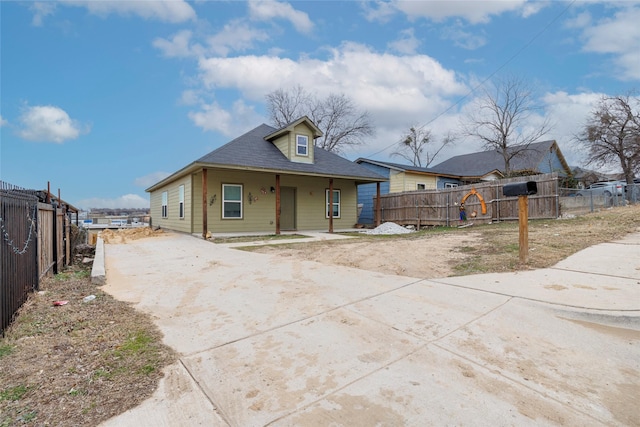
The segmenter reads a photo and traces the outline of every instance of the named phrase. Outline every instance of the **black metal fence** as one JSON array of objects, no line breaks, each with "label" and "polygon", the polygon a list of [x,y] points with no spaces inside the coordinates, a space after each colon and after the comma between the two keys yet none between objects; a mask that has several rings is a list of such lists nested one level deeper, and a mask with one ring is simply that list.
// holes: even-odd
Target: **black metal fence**
[{"label": "black metal fence", "polygon": [[4,334],[4,330],[10,323],[14,315],[26,300],[30,292],[37,290],[39,285],[38,252],[38,232],[37,228],[38,198],[35,191],[22,189],[0,181],[0,279],[0,333]]}]

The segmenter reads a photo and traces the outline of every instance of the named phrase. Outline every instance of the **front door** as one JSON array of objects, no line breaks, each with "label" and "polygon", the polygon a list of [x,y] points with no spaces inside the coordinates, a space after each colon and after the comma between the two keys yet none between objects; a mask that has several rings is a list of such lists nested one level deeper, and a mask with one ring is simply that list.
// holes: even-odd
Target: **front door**
[{"label": "front door", "polygon": [[296,230],[296,187],[281,187],[280,192],[280,205],[281,209],[280,220],[281,230]]}]

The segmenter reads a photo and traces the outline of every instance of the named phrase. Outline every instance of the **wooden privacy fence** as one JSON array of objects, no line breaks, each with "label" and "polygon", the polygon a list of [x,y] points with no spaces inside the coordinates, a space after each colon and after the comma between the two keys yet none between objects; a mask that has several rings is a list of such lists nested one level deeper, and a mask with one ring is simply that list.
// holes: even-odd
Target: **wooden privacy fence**
[{"label": "wooden privacy fence", "polygon": [[0,181],[0,331],[2,335],[17,311],[27,299],[29,293],[39,289],[40,279],[46,275],[56,274],[65,266],[71,264],[70,243],[70,219],[66,214],[66,207],[59,208],[54,200],[52,204],[42,203],[50,197],[44,197],[42,192],[22,189]]},{"label": "wooden privacy fence", "polygon": [[[381,222],[391,221],[402,225],[427,226],[449,226],[459,224],[460,203],[467,196],[464,204],[468,220],[481,223],[518,219],[518,197],[504,197],[502,189],[505,184],[526,181],[536,181],[538,194],[529,196],[529,219],[557,218],[560,214],[560,203],[558,191],[558,173],[519,177],[437,190],[424,190],[382,195],[380,208]],[[486,207],[486,213],[483,213],[482,201]],[[374,197],[374,207],[376,202]]]}]

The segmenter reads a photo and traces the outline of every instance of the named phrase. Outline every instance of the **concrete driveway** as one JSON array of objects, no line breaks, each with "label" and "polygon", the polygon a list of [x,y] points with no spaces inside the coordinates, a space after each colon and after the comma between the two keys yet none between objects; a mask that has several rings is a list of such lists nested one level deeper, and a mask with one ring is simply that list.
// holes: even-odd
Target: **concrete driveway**
[{"label": "concrete driveway", "polygon": [[168,235],[106,246],[106,292],[150,314],[164,334],[165,343],[180,352],[180,362],[168,368],[157,392],[140,406],[106,422],[105,426],[135,425],[146,426],[281,426],[572,425],[640,425],[640,233],[620,241],[596,246],[571,257],[551,269],[428,280],[391,275],[241,251],[185,235]]}]

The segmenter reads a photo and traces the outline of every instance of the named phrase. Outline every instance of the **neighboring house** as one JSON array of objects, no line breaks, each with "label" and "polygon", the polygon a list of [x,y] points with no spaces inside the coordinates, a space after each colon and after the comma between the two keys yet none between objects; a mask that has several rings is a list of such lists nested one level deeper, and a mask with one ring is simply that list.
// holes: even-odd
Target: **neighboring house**
[{"label": "neighboring house", "polygon": [[[381,184],[380,189],[381,194],[432,189],[438,189],[457,186],[459,184],[459,180],[456,176],[440,175],[427,168],[420,167],[368,159],[362,158],[358,158],[355,162],[372,171],[389,179],[389,181]],[[358,203],[362,208],[359,216],[358,223],[370,225],[374,223],[374,199],[377,193],[377,189],[376,184],[362,184],[358,186]]]},{"label": "neighboring house", "polygon": [[[430,168],[433,172],[438,173],[459,176],[462,183],[467,184],[502,178],[504,174],[504,158],[497,150],[490,150],[456,156]],[[538,174],[557,172],[560,178],[571,176],[572,172],[555,140],[550,140],[531,144],[520,154],[511,159],[510,164],[511,170],[513,175]]]},{"label": "neighboring house", "polygon": [[595,171],[591,170],[584,169],[579,167],[575,167],[572,171],[573,179],[574,177],[576,188],[583,189],[594,183],[602,181],[611,181],[620,179],[619,175],[612,174],[608,174]]},{"label": "neighboring house", "polygon": [[153,225],[188,233],[246,233],[258,232],[278,233],[282,230],[327,230],[352,228],[357,223],[357,184],[374,183],[379,186],[386,178],[335,154],[314,146],[313,140],[323,134],[309,118],[303,117],[279,130],[263,124],[184,167],[146,190],[150,194]]}]

